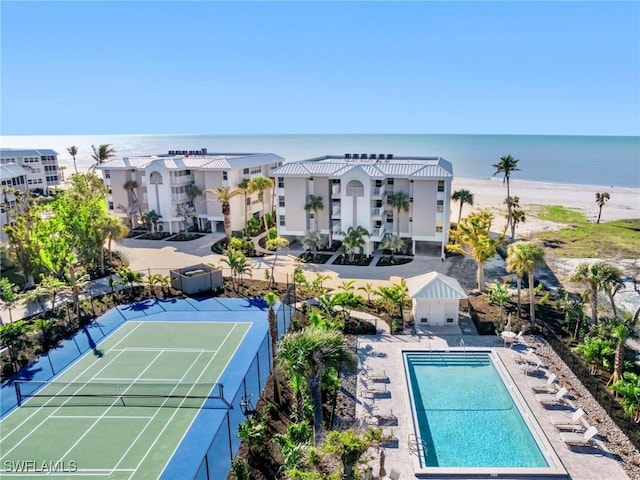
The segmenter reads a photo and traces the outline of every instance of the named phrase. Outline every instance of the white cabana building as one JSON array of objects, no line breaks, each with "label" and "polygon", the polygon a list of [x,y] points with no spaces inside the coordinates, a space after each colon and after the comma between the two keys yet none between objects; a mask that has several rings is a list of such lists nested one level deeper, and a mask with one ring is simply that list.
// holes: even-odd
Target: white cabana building
[{"label": "white cabana building", "polygon": [[406,279],[409,295],[412,299],[412,313],[417,327],[424,326],[431,326],[458,325],[459,301],[469,297],[456,279],[436,272],[424,274]]}]

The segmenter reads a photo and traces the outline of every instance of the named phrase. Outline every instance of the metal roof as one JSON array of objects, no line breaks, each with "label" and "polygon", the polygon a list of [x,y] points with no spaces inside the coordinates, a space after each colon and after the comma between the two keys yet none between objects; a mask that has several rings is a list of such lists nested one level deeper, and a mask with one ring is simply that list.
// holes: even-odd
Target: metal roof
[{"label": "metal roof", "polygon": [[422,178],[453,178],[452,163],[440,157],[398,157],[388,160],[358,160],[342,159],[331,156],[325,156],[314,159],[287,163],[278,168],[271,171],[270,176],[288,177],[325,176],[337,178],[353,168],[360,168],[371,177]]},{"label": "metal roof", "polygon": [[456,279],[437,272],[432,272],[413,277],[406,280],[409,295],[411,298],[434,299],[467,299],[467,294]]},{"label": "metal roof", "polygon": [[197,170],[226,170],[244,168],[266,164],[281,162],[284,158],[271,153],[258,153],[256,154],[237,154],[240,156],[232,157],[233,154],[181,155],[169,156],[165,155],[159,156],[118,157],[110,160],[96,167],[98,169],[144,169],[153,163],[161,165],[170,170],[192,169]]},{"label": "metal roof", "polygon": [[4,180],[18,177],[23,176],[28,176],[29,172],[21,166],[15,163],[10,163],[6,164],[0,164],[0,179]]},{"label": "metal roof", "polygon": [[57,157],[58,153],[51,149],[22,149],[6,148],[2,148],[0,151],[0,158],[19,157],[29,156],[56,155]]}]

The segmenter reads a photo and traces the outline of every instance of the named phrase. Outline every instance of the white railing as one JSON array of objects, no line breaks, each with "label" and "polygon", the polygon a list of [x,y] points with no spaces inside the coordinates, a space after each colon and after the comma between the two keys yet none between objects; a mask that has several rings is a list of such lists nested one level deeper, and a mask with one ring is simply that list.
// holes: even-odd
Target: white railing
[{"label": "white railing", "polygon": [[332,186],[332,195],[340,195],[341,191],[341,186],[337,185],[339,186]]},{"label": "white railing", "polygon": [[333,209],[332,216],[340,216],[341,214],[341,208],[339,207]]},{"label": "white railing", "polygon": [[177,185],[188,184],[193,183],[193,176],[191,175],[182,175],[184,176],[175,177],[171,177],[170,180],[170,184],[173,185]]},{"label": "white railing", "polygon": [[371,195],[374,196],[382,196],[384,195],[386,190],[386,186],[382,185],[384,186],[378,187],[373,187],[371,190]]},{"label": "white railing", "polygon": [[380,217],[382,212],[382,209],[380,208],[372,208],[371,211],[371,216],[374,217]]},{"label": "white railing", "polygon": [[178,202],[185,201],[189,198],[188,197],[186,193],[179,193],[175,194],[175,193],[171,195],[172,198],[172,202]]},{"label": "white railing", "polygon": [[349,196],[361,197],[364,196],[364,187],[347,187],[346,191],[346,195]]},{"label": "white railing", "polygon": [[341,229],[341,224],[337,224],[332,226],[332,234],[335,235],[340,235]]}]

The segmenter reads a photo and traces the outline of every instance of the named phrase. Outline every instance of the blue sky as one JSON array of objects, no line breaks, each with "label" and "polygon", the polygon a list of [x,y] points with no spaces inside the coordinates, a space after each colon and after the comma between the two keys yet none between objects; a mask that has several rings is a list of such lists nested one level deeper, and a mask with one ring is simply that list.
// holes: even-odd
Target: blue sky
[{"label": "blue sky", "polygon": [[235,134],[278,133],[444,133],[640,135],[640,2],[228,2],[17,2],[1,1],[1,134],[6,135],[175,133]]}]

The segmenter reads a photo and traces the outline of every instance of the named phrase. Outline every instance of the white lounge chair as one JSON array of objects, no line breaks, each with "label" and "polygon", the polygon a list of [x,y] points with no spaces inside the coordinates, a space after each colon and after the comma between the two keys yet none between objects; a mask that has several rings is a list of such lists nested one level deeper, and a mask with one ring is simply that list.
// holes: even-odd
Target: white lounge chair
[{"label": "white lounge chair", "polygon": [[560,433],[561,438],[567,447],[572,446],[587,446],[593,442],[593,438],[598,432],[595,426],[590,426],[583,434],[572,432],[564,432]]},{"label": "white lounge chair", "polygon": [[388,376],[386,374],[384,370],[367,370],[365,374],[366,378],[370,381],[375,382],[385,382],[388,380]]},{"label": "white lounge chair", "polygon": [[364,392],[365,396],[371,398],[379,396],[386,396],[390,391],[386,388],[386,384],[370,384],[365,388]]},{"label": "white lounge chair", "polygon": [[397,419],[392,410],[393,409],[375,409],[372,415],[382,421],[396,421]]},{"label": "white lounge chair", "polygon": [[533,382],[533,381],[527,382],[532,391],[539,393],[555,393],[558,389],[555,383],[557,377],[555,373],[551,373],[548,378],[544,381]]},{"label": "white lounge chair", "polygon": [[551,405],[560,404],[564,402],[564,397],[568,392],[566,388],[567,387],[563,387],[554,394],[543,393],[535,395],[536,400],[543,405]]},{"label": "white lounge chair", "polygon": [[530,359],[526,359],[530,361],[528,361],[523,364],[522,368],[522,372],[527,375],[532,375],[538,372],[541,367],[543,367],[542,361],[539,359],[534,363],[530,363],[531,360],[535,360],[532,358]]},{"label": "white lounge chair", "polygon": [[586,414],[582,408],[578,408],[578,409],[571,413],[555,413],[549,415],[550,423],[558,429],[570,429],[575,430],[580,429],[584,426],[581,421],[582,417]]}]

